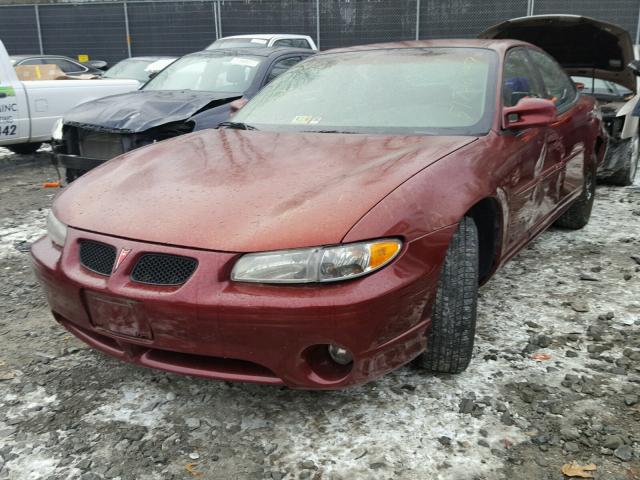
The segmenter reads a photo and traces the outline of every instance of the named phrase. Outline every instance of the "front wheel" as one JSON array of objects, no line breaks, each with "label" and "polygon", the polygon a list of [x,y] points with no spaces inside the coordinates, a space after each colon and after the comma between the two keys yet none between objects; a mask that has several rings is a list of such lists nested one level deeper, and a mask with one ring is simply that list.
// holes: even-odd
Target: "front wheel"
[{"label": "front wheel", "polygon": [[437,290],[435,303],[432,315],[432,321],[427,340],[427,349],[415,362],[422,367],[434,372],[447,373],[460,373],[466,369],[471,360],[474,343],[477,309],[477,296],[479,280],[479,246],[477,226],[471,217],[463,217],[448,247]]},{"label": "front wheel", "polygon": [[575,230],[580,229],[587,225],[590,219],[596,192],[596,176],[595,167],[590,167],[586,174],[584,189],[582,193],[578,199],[574,201],[566,212],[555,221],[555,225],[564,228]]},{"label": "front wheel", "polygon": [[22,144],[7,145],[6,148],[13,152],[13,153],[25,155],[34,153],[43,145],[40,143],[24,143]]}]

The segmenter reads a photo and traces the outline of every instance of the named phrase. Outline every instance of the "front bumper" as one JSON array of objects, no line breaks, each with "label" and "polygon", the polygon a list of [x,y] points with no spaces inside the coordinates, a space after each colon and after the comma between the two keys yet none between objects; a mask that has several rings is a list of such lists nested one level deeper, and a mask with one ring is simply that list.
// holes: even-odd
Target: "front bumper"
[{"label": "front bumper", "polygon": [[[65,249],[59,250],[45,236],[32,246],[32,256],[36,273],[46,292],[54,317],[73,334],[96,349],[122,360],[167,371],[216,379],[287,385],[294,388],[335,389],[372,380],[412,360],[426,347],[426,332],[440,268],[454,226],[407,244],[397,259],[379,272],[356,280],[326,285],[280,286],[229,282],[230,271],[239,254],[178,248],[133,241],[69,229]],[[142,253],[160,253],[189,256],[198,260],[198,267],[190,279],[182,286],[155,286],[133,282],[129,275]],[[108,277],[88,271],[79,263],[79,242],[83,238],[132,250],[114,274]],[[95,315],[117,317],[123,314],[123,304],[142,335],[123,334],[104,326],[110,323]],[[327,352],[327,344],[336,344],[348,349],[354,356],[353,364],[344,367],[332,361]],[[98,298],[100,309],[91,306]]]}]

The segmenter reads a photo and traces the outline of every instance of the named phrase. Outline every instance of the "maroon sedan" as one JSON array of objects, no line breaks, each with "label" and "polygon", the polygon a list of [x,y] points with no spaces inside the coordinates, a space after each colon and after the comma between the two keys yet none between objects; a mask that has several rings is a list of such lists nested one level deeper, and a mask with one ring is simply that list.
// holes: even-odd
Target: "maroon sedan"
[{"label": "maroon sedan", "polygon": [[478,286],[552,223],[575,230],[587,224],[594,200],[595,171],[606,150],[595,100],[582,94],[553,59],[531,44],[506,40],[448,40],[389,44],[328,51],[291,68],[246,105],[224,129],[194,133],[136,150],[108,162],[69,187],[55,202],[48,223],[48,235],[32,246],[36,272],[45,289],[55,319],[87,344],[114,357],[148,367],[216,379],[246,381],[302,388],[335,389],[371,380],[414,359],[432,372],[464,371],[472,358]]}]

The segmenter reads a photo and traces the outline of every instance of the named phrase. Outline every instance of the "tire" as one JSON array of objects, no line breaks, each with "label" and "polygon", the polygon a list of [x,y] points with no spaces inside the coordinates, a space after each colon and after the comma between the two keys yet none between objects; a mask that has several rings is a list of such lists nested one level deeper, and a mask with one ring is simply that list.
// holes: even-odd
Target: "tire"
[{"label": "tire", "polygon": [[596,176],[595,167],[591,167],[588,171],[585,180],[585,187],[582,194],[573,203],[566,212],[555,221],[555,225],[559,227],[575,230],[580,229],[588,224],[591,214],[595,198],[596,186]]},{"label": "tire", "polygon": [[620,186],[628,186],[633,184],[638,167],[640,151],[640,137],[637,132],[633,137],[627,140],[628,145],[621,151],[621,155],[624,155],[624,163],[622,167],[606,179],[607,183]]},{"label": "tire", "polygon": [[22,143],[24,144],[7,145],[5,147],[14,153],[19,154],[25,155],[34,153],[41,147],[42,143]]},{"label": "tire", "polygon": [[460,373],[466,369],[472,357],[476,325],[477,307],[477,296],[479,280],[479,244],[476,223],[469,217],[465,217],[460,223],[449,245],[438,284],[435,303],[432,315],[432,323],[427,335],[427,350],[415,360],[418,365],[433,372],[446,373]]}]

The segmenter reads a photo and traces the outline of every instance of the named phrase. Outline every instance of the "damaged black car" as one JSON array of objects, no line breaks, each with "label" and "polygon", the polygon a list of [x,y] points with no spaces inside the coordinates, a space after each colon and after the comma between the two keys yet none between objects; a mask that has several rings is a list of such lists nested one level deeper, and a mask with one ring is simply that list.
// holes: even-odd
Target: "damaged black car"
[{"label": "damaged black car", "polygon": [[184,56],[160,72],[137,91],[107,97],[84,103],[70,110],[56,126],[53,133],[54,162],[66,168],[66,181],[70,182],[89,170],[125,152],[166,139],[194,131],[216,127],[231,116],[233,101],[252,98],[260,89],[286,70],[314,53],[308,49],[286,48],[223,49],[199,52]]},{"label": "damaged black car", "polygon": [[[480,34],[480,38],[505,38],[523,40],[538,46],[553,56],[573,79],[583,94],[593,95],[598,101],[601,113],[608,135],[608,147],[605,159],[598,171],[598,180],[617,185],[631,185],[637,172],[640,150],[638,111],[634,114],[634,109],[638,104],[638,77],[639,71],[631,38],[628,32],[620,26],[583,16],[569,15],[539,15],[508,20],[492,27]],[[552,97],[562,96],[560,92],[550,92]]]}]

